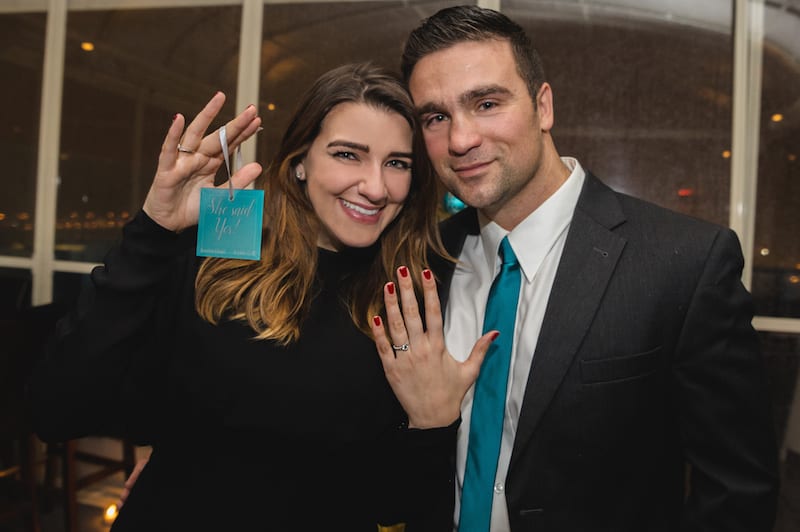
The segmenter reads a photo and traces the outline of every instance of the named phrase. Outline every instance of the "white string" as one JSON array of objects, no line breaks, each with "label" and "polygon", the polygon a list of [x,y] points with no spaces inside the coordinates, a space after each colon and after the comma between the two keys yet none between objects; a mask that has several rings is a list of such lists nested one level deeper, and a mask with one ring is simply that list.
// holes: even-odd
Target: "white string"
[{"label": "white string", "polygon": [[[234,196],[234,190],[232,182],[232,174],[229,159],[229,151],[227,139],[226,126],[223,125],[219,130],[219,138],[228,175],[229,200],[233,202]],[[240,147],[237,147],[235,165],[235,171],[237,171],[243,166],[243,161]]]}]

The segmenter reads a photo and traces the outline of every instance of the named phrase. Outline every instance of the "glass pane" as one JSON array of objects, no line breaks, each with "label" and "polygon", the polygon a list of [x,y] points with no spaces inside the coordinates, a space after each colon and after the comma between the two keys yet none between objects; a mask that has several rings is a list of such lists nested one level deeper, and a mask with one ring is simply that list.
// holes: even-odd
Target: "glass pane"
[{"label": "glass pane", "polygon": [[3,162],[4,176],[3,192],[0,196],[0,255],[32,256],[34,207],[35,203],[37,155],[44,42],[46,15],[38,14],[0,14],[0,69],[3,81],[0,85],[0,99],[5,103],[0,114],[0,158]]},{"label": "glass pane", "polygon": [[98,261],[119,234],[119,226],[140,208],[155,171],[160,146],[174,114],[181,111],[190,120],[218,89],[229,96],[215,129],[233,116],[238,60],[241,8],[228,6],[184,9],[155,9],[71,12],[68,19],[61,141],[61,157],[56,236],[56,256],[63,259]]},{"label": "glass pane", "polygon": [[300,4],[290,5],[266,5],[264,14],[260,93],[260,111],[264,120],[264,130],[258,135],[258,160],[266,163],[275,153],[283,132],[300,94],[323,72],[345,63],[370,60],[393,71],[399,71],[400,55],[405,37],[424,18],[449,5],[475,3],[455,0],[436,0],[419,2],[377,2]]},{"label": "glass pane", "polygon": [[555,125],[552,134],[561,155],[573,155],[590,171],[615,189],[659,204],[668,208],[722,224],[728,225],[730,164],[731,120],[732,72],[731,1],[703,2],[641,2],[637,0],[589,0],[575,1],[503,0],[503,11],[526,28],[542,56],[555,98]]},{"label": "glass pane", "polygon": [[763,62],[756,226],[754,249],[753,291],[757,304],[757,313],[761,315],[800,318],[800,215],[800,114],[800,2],[794,1],[795,9],[785,6],[788,2],[767,3],[765,9],[765,36]]},{"label": "glass pane", "polygon": [[800,492],[800,389],[798,385],[800,377],[800,335],[772,333],[760,333],[762,348],[767,369],[767,374],[771,392],[777,437],[781,450],[780,472],[781,476],[781,488],[775,532],[788,532],[797,530],[798,516],[797,497]]},{"label": "glass pane", "polygon": [[29,307],[31,303],[31,294],[32,278],[30,270],[24,269],[0,268],[0,317],[10,317],[20,310]]}]

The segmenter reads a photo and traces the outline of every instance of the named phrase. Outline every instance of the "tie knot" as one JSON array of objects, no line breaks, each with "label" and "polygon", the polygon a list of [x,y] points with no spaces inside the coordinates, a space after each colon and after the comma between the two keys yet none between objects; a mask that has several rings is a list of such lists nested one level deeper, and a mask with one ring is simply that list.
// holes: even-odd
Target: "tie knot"
[{"label": "tie knot", "polygon": [[512,247],[511,246],[507,236],[505,236],[500,243],[499,254],[501,261],[504,266],[512,265],[517,263],[517,259]]}]

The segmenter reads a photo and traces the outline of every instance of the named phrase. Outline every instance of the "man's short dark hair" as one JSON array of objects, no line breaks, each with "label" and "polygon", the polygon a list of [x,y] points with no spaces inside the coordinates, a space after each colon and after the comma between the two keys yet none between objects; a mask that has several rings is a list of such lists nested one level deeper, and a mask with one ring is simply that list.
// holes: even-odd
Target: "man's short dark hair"
[{"label": "man's short dark hair", "polygon": [[401,62],[401,71],[404,79],[407,84],[415,66],[423,57],[462,42],[493,40],[507,40],[511,45],[519,75],[525,80],[535,105],[538,91],[545,79],[544,71],[541,60],[530,39],[523,28],[503,14],[496,11],[475,6],[456,6],[443,9],[422,21],[418,27],[411,32],[405,44]]}]

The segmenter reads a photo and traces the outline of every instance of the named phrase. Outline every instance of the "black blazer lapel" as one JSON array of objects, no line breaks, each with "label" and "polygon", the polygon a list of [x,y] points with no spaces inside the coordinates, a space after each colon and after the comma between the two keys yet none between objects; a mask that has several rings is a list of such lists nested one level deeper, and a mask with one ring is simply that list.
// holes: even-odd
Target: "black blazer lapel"
[{"label": "black blazer lapel", "polygon": [[[450,255],[457,259],[461,253],[467,234],[479,234],[479,226],[476,209],[468,208],[443,221],[440,225],[441,238],[445,248]],[[455,269],[454,264],[437,256],[430,259],[431,267],[436,274],[439,284],[438,288],[442,313],[444,317],[449,296],[450,285]]]},{"label": "black blazer lapel", "polygon": [[526,445],[572,362],[594,317],[626,241],[611,230],[626,220],[613,191],[587,172],[586,180],[579,198],[548,302],[526,387],[512,454],[510,470],[513,470],[514,458]]}]

